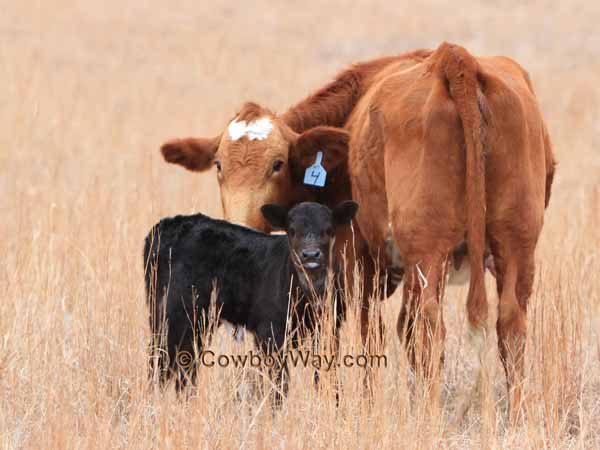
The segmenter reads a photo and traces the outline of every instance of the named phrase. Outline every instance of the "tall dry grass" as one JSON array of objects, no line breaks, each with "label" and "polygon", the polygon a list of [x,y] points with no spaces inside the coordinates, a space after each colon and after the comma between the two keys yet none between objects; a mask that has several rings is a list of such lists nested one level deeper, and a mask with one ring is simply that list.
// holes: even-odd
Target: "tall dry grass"
[{"label": "tall dry grass", "polygon": [[[600,7],[592,2],[446,2],[431,0],[419,4],[376,1],[289,4],[261,0],[242,4],[223,2],[89,2],[66,0],[58,2],[3,2],[0,6],[0,341],[0,443],[4,449],[163,448],[600,448],[600,297],[600,187],[600,42],[597,31]],[[411,392],[404,353],[394,333],[400,298],[394,297],[381,305],[385,317],[388,367],[376,371],[372,402],[362,395],[362,370],[342,369],[339,374],[344,391],[337,408],[326,376],[323,390],[314,390],[311,369],[292,370],[290,395],[279,414],[259,402],[234,400],[240,374],[233,370],[204,369],[197,396],[180,402],[171,390],[161,394],[146,384],[147,314],[143,294],[142,239],[161,216],[198,211],[220,216],[219,193],[212,174],[195,175],[162,163],[156,150],[164,139],[192,134],[209,135],[220,130],[244,100],[253,99],[280,111],[332,77],[336,70],[353,61],[437,44],[444,39],[463,44],[476,54],[510,54],[530,70],[555,146],[560,165],[537,256],[538,273],[530,307],[525,408],[528,420],[514,430],[505,426],[504,374],[497,358],[495,336],[490,337],[483,409],[475,405],[459,425],[454,424],[459,397],[473,386],[475,356],[468,344],[464,315],[465,288],[447,289],[444,314],[448,331],[440,407],[432,409]],[[360,352],[358,321],[354,310],[342,331],[341,343],[343,352]],[[238,346],[221,331],[210,347],[222,353],[249,350],[250,341]],[[489,279],[490,301],[495,304],[494,285]]]}]

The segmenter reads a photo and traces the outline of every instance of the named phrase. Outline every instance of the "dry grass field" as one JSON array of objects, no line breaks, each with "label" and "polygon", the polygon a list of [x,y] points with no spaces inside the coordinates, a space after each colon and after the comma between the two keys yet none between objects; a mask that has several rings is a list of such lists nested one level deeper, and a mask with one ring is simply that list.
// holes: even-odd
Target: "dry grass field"
[{"label": "dry grass field", "polygon": [[[0,0],[0,416],[0,449],[218,448],[396,448],[400,449],[475,448],[600,448],[600,45],[600,5],[596,2],[443,1],[405,2],[374,1],[330,2],[172,2],[59,0],[55,2]],[[349,62],[438,44],[444,40],[462,44],[475,54],[502,54],[514,57],[529,70],[554,142],[559,167],[537,254],[537,277],[530,307],[525,408],[526,420],[517,427],[507,427],[504,375],[493,341],[490,345],[483,408],[473,407],[462,422],[454,421],[459,397],[473,386],[475,354],[468,345],[465,316],[466,287],[448,289],[444,309],[448,331],[440,408],[428,411],[420,397],[411,395],[406,359],[394,331],[401,298],[394,296],[381,305],[386,321],[388,366],[376,370],[372,402],[363,393],[363,370],[352,367],[339,370],[343,393],[337,408],[329,377],[323,376],[323,389],[315,391],[310,369],[292,370],[290,396],[276,415],[261,399],[235,400],[239,379],[253,376],[252,370],[204,368],[198,391],[185,402],[171,389],[163,393],[148,386],[146,373],[149,333],[143,285],[142,242],[151,225],[163,216],[201,211],[214,216],[222,215],[215,174],[194,174],[164,163],[157,149],[168,138],[195,134],[211,135],[219,131],[245,100],[254,100],[280,111],[321,85]],[[360,353],[359,328],[355,310],[342,330],[342,350],[347,353]],[[211,344],[214,351],[237,354],[253,348],[249,339],[240,346],[221,330]],[[495,287],[488,279],[489,300],[496,305]]]}]

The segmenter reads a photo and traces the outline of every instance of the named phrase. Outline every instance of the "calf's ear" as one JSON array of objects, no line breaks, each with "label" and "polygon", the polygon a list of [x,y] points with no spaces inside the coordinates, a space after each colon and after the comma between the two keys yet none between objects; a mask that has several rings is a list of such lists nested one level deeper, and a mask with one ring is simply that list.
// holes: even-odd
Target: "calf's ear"
[{"label": "calf's ear", "polygon": [[261,212],[264,217],[275,230],[285,230],[287,227],[287,210],[279,205],[273,204],[267,204],[261,207]]},{"label": "calf's ear", "polygon": [[214,157],[219,145],[220,137],[212,138],[188,138],[171,140],[161,146],[161,152],[166,162],[180,165],[191,171],[203,171],[209,169],[213,164]]},{"label": "calf's ear", "polygon": [[306,131],[298,136],[296,140],[292,145],[290,149],[290,155],[296,166],[300,169],[298,175],[303,178],[305,170],[316,162],[317,154],[320,150],[323,154],[321,164],[327,172],[331,171],[341,163],[346,161],[348,156],[348,149],[349,135],[347,131],[341,128],[330,127],[326,126],[317,126]]},{"label": "calf's ear", "polygon": [[336,226],[340,226],[350,224],[356,213],[358,209],[358,204],[353,201],[346,201],[339,204],[334,208],[332,212],[334,224]]}]

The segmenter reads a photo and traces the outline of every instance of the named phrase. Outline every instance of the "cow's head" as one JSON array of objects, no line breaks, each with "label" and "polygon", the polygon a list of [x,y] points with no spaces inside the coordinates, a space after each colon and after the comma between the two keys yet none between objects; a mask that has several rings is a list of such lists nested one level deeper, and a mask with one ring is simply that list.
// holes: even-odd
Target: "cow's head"
[{"label": "cow's head", "polygon": [[286,231],[288,238],[292,258],[302,286],[305,290],[309,290],[311,285],[318,294],[322,294],[327,283],[327,272],[334,264],[335,255],[333,251],[336,229],[341,226],[350,224],[358,209],[358,205],[352,201],[344,201],[332,209],[314,202],[304,202],[295,206],[290,210],[274,204],[263,205],[261,209],[262,214],[273,229]]},{"label": "cow's head", "polygon": [[192,171],[204,171],[214,166],[220,186],[221,198],[225,219],[267,232],[272,229],[260,213],[260,207],[265,204],[272,203],[287,207],[310,198],[307,187],[302,184],[306,168],[314,164],[318,150],[323,152],[322,165],[328,173],[347,158],[348,133],[344,130],[320,125],[299,134],[295,133],[278,117],[269,111],[253,103],[247,103],[220,135],[212,138],[192,138],[172,140],[162,146],[161,151],[166,161],[181,165]]}]

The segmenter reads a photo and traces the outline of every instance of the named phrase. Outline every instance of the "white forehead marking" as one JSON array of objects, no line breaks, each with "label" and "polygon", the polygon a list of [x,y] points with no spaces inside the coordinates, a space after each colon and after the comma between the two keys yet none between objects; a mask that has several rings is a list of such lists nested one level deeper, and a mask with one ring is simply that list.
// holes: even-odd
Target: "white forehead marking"
[{"label": "white forehead marking", "polygon": [[247,122],[243,121],[238,122],[234,120],[230,124],[228,128],[228,130],[230,137],[233,141],[236,141],[245,135],[246,131],[246,123]]},{"label": "white forehead marking", "polygon": [[234,120],[228,125],[228,130],[231,140],[236,141],[245,136],[250,140],[263,140],[268,137],[273,129],[273,125],[270,119],[266,117],[264,117],[249,123],[248,125],[246,121],[238,121]]}]

